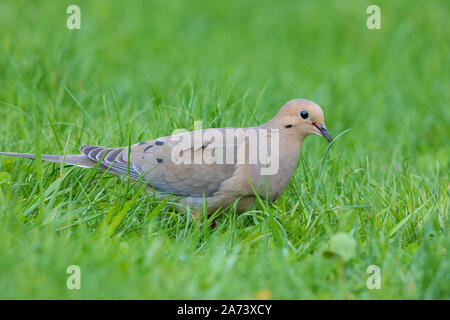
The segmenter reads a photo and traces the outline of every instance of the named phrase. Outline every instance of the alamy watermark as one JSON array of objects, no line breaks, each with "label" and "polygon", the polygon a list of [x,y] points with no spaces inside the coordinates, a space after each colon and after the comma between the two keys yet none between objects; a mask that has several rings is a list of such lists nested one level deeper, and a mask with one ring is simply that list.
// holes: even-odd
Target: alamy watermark
[{"label": "alamy watermark", "polygon": [[81,289],[81,270],[79,266],[77,265],[71,265],[67,267],[66,272],[66,273],[71,275],[66,279],[66,287],[70,290],[72,290],[77,289],[77,290]]},{"label": "alamy watermark", "polygon": [[376,29],[381,29],[381,10],[379,6],[377,5],[369,5],[366,10],[366,13],[370,15],[369,16],[366,21],[366,24],[367,28],[371,30]]},{"label": "alamy watermark", "polygon": [[366,273],[371,274],[373,274],[367,278],[366,284],[367,288],[371,290],[376,289],[381,289],[381,270],[379,266],[375,265],[371,265],[367,267],[366,272]]},{"label": "alamy watermark", "polygon": [[76,29],[81,29],[81,11],[79,6],[77,5],[71,5],[67,7],[66,12],[69,16],[66,21],[66,25],[69,30]]}]

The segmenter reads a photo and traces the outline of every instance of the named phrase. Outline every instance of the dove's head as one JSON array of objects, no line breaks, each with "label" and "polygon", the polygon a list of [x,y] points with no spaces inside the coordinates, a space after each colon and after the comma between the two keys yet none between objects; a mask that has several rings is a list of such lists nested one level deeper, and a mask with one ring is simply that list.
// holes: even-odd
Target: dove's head
[{"label": "dove's head", "polygon": [[328,142],[331,142],[333,138],[328,131],[325,125],[323,112],[319,105],[311,101],[304,99],[295,99],[286,103],[277,114],[273,120],[276,120],[276,125],[280,131],[290,135],[298,136],[300,139],[304,139],[307,135],[315,134],[323,136]]}]

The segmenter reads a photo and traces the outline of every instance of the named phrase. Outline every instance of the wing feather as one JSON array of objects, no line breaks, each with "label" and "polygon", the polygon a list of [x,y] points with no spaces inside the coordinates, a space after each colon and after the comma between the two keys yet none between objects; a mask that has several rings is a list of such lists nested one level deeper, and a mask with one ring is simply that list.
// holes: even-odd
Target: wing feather
[{"label": "wing feather", "polygon": [[[236,169],[236,164],[224,164],[216,163],[208,164],[204,163],[196,164],[178,164],[172,161],[172,152],[179,142],[173,141],[171,135],[154,140],[145,141],[131,146],[131,153],[129,157],[129,147],[115,148],[108,148],[90,145],[81,147],[80,151],[90,159],[96,162],[102,160],[101,164],[111,170],[118,174],[127,176],[129,174],[132,179],[141,179],[159,191],[168,192],[186,196],[202,197],[203,195],[210,196],[219,190],[222,182],[233,176]],[[193,159],[196,155],[202,158],[207,146],[211,153],[211,140],[209,139],[200,144],[196,143],[195,146],[182,146],[180,151],[183,153],[187,152]],[[232,146],[235,151],[237,146]],[[193,135],[195,132],[188,133]],[[127,163],[130,158],[130,164]]]}]

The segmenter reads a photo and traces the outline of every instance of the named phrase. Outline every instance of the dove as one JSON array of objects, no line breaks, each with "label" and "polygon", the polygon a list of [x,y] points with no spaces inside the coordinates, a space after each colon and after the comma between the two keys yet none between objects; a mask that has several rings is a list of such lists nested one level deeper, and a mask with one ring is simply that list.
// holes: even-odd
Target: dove
[{"label": "dove", "polygon": [[[303,140],[310,135],[320,135],[330,143],[333,139],[325,125],[323,112],[320,106],[312,101],[304,99],[294,99],[287,102],[271,120],[259,126],[244,128],[212,128],[179,133],[142,142],[127,147],[109,148],[91,145],[82,146],[78,155],[41,155],[42,161],[61,163],[87,168],[96,168],[116,175],[145,183],[149,191],[159,194],[174,194],[178,204],[185,210],[189,209],[194,216],[202,212],[210,213],[233,206],[238,213],[252,209],[257,195],[272,202],[279,197],[288,185],[296,169]],[[0,155],[20,157],[35,159],[35,154],[4,152],[0,152]]]}]

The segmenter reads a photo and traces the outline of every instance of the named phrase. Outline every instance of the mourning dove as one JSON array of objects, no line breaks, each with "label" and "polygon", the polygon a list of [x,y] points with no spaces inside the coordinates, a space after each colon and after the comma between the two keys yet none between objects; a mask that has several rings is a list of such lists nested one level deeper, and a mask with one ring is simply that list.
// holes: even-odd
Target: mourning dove
[{"label": "mourning dove", "polygon": [[[127,147],[109,148],[88,145],[81,147],[79,155],[42,155],[42,160],[87,168],[96,168],[146,183],[149,189],[162,193],[169,193],[177,196],[182,206],[191,208],[193,212],[203,212],[204,203],[208,213],[236,204],[236,212],[242,212],[251,208],[256,200],[256,194],[271,201],[277,198],[287,186],[293,175],[296,168],[303,139],[312,134],[322,135],[329,143],[333,139],[325,127],[323,112],[317,103],[303,99],[295,99],[286,103],[271,121],[256,127],[208,129],[176,134],[142,142]],[[35,154],[0,152],[0,154],[35,159]]]}]

